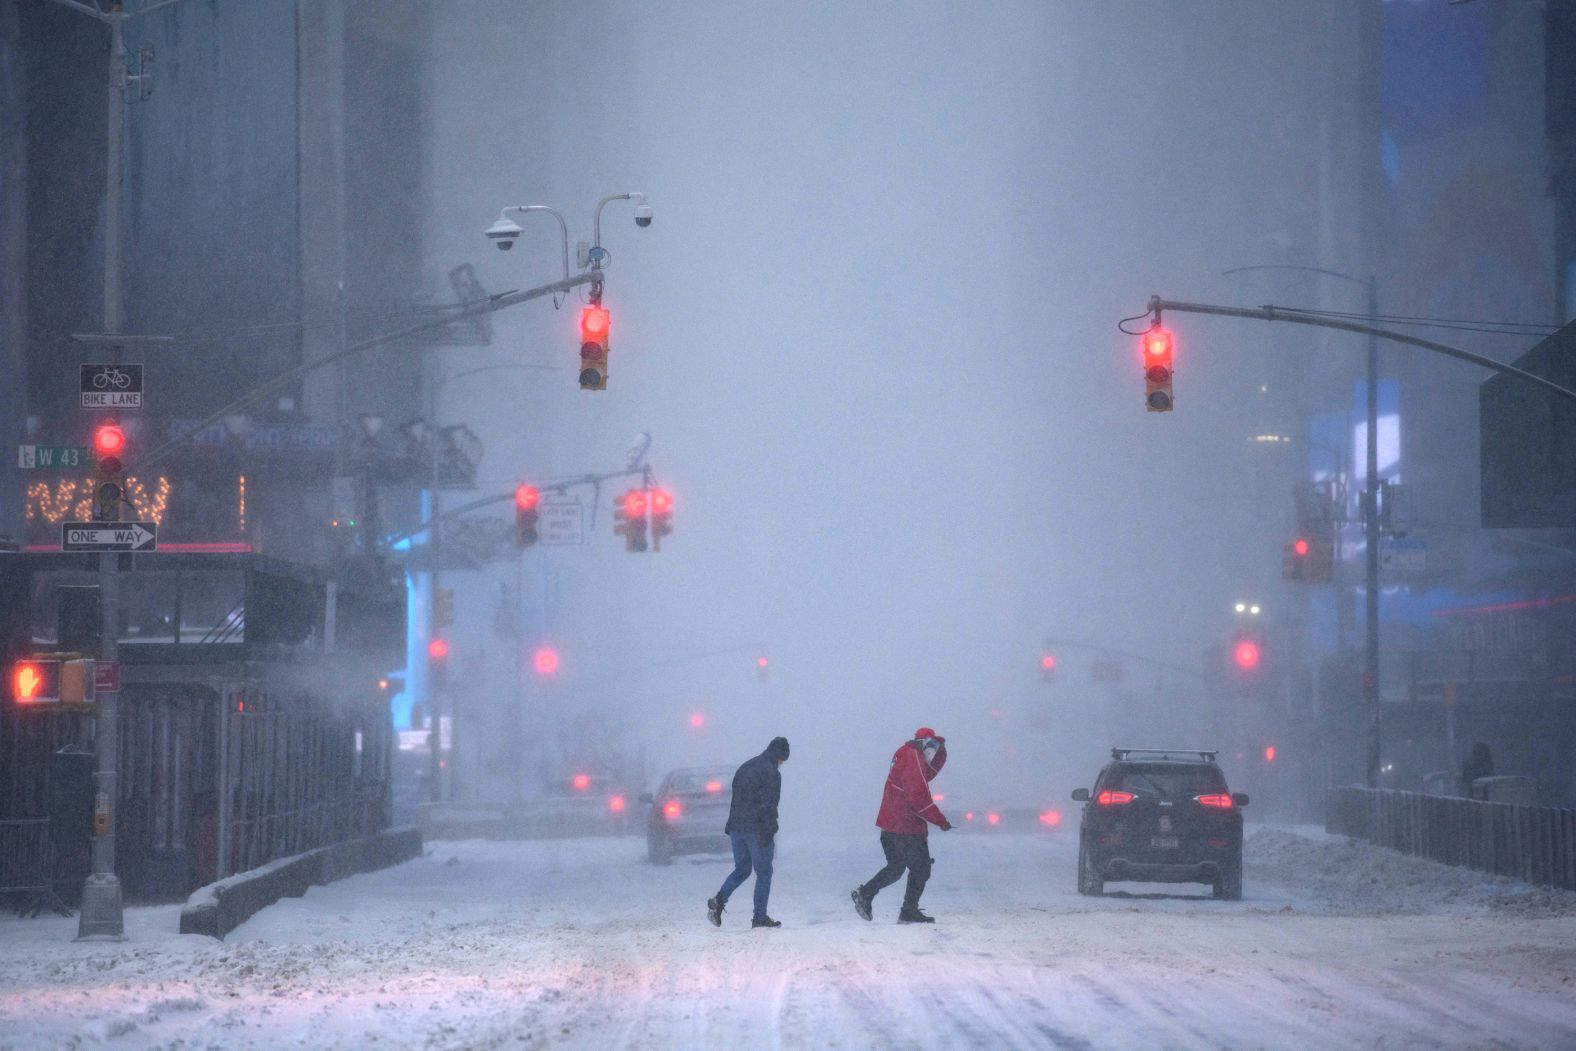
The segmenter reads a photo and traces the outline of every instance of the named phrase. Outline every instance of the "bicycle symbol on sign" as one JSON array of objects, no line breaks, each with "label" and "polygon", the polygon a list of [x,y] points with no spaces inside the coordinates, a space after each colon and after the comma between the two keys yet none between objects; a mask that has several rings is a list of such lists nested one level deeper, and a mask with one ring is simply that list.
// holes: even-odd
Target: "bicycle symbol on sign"
[{"label": "bicycle symbol on sign", "polygon": [[118,390],[124,390],[131,386],[132,379],[129,374],[118,368],[110,367],[99,371],[93,375],[92,383],[95,388],[102,390],[107,389],[112,386]]}]

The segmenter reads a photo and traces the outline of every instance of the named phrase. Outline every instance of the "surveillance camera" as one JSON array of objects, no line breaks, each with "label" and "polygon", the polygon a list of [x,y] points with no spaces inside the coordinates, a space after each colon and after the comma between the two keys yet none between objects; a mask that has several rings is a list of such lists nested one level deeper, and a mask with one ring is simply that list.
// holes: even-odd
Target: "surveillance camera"
[{"label": "surveillance camera", "polygon": [[635,222],[638,227],[645,228],[651,225],[653,218],[653,211],[649,204],[642,203],[635,208],[634,214]]},{"label": "surveillance camera", "polygon": [[509,251],[522,233],[522,228],[516,223],[509,219],[502,216],[485,231],[486,236],[494,240],[500,250]]}]

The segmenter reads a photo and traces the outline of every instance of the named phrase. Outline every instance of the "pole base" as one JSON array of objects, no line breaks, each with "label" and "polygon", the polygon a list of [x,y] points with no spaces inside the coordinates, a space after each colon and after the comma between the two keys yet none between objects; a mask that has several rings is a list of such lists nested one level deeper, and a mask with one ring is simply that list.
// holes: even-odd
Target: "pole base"
[{"label": "pole base", "polygon": [[87,877],[80,906],[77,941],[92,940],[125,941],[121,886],[115,874],[92,874]]}]

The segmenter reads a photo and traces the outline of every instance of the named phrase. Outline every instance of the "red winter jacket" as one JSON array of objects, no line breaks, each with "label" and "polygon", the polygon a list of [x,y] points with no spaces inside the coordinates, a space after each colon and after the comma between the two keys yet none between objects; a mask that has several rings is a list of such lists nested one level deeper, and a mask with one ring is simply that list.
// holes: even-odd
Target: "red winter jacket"
[{"label": "red winter jacket", "polygon": [[935,756],[933,765],[926,762],[922,750],[914,740],[903,744],[895,753],[891,763],[876,824],[883,830],[895,834],[924,835],[928,832],[926,821],[940,826],[946,819],[933,800],[928,785],[946,762],[946,747],[943,742]]}]

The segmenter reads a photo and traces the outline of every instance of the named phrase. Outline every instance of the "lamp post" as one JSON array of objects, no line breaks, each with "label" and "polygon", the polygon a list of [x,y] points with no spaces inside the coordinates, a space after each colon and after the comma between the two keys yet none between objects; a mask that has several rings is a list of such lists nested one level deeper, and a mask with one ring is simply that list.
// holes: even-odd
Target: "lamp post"
[{"label": "lamp post", "polygon": [[[1368,336],[1366,365],[1365,485],[1361,498],[1365,548],[1365,634],[1361,688],[1369,725],[1366,753],[1366,781],[1370,788],[1377,788],[1382,748],[1382,719],[1379,694],[1379,624],[1378,615],[1379,569],[1378,467],[1377,444],[1378,412],[1378,337],[1370,332]],[[1314,273],[1348,282],[1365,289],[1369,328],[1376,327],[1378,310],[1376,277],[1370,275],[1366,280],[1325,268],[1290,265],[1265,265],[1236,268],[1222,272],[1228,274],[1264,270],[1284,270]]]}]

